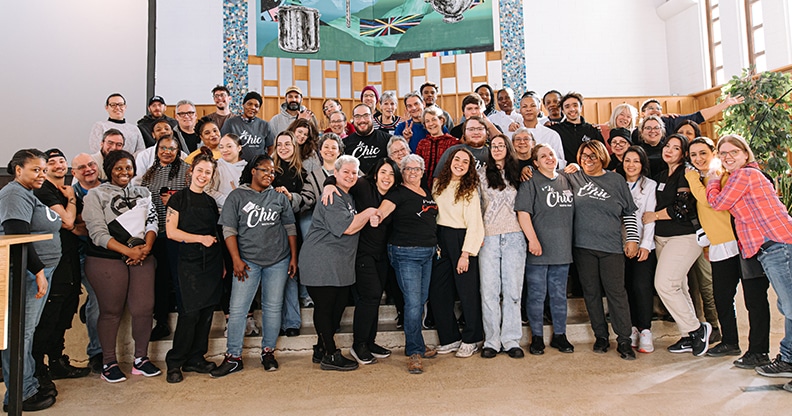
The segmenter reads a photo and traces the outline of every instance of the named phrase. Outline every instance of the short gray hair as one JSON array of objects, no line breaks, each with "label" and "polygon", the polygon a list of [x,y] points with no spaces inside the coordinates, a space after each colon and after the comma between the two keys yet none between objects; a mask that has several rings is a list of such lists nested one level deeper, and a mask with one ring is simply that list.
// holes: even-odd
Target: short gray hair
[{"label": "short gray hair", "polygon": [[409,144],[405,138],[401,136],[395,135],[390,138],[387,144],[387,149],[388,157],[392,156],[391,148],[394,143],[398,142],[402,142],[408,152],[408,154],[410,153],[410,149]]},{"label": "short gray hair", "polygon": [[420,156],[416,154],[413,153],[408,155],[403,158],[400,164],[400,170],[404,170],[408,163],[413,162],[417,162],[423,167],[421,168],[425,168],[425,163],[424,159]]},{"label": "short gray hair", "polygon": [[515,136],[523,134],[527,134],[531,139],[535,141],[534,137],[532,133],[528,128],[524,127],[519,128],[513,132],[512,137],[512,141]]},{"label": "short gray hair", "polygon": [[355,167],[355,171],[359,170],[360,163],[358,159],[353,156],[349,155],[341,155],[335,162],[334,166],[335,170],[340,170],[343,165],[349,164],[353,164]]},{"label": "short gray hair", "polygon": [[386,91],[382,93],[382,94],[379,101],[380,103],[381,104],[387,101],[392,101],[396,102],[396,96],[394,92],[390,91]]},{"label": "short gray hair", "polygon": [[424,101],[421,95],[417,92],[413,91],[413,92],[408,93],[403,97],[403,101],[406,107],[407,103],[408,98],[417,97],[421,103],[424,103]]},{"label": "short gray hair", "polygon": [[326,141],[331,140],[338,142],[339,152],[343,155],[344,147],[343,140],[336,134],[331,132],[327,132],[322,134],[317,145],[320,150],[322,146]]},{"label": "short gray hair", "polygon": [[182,105],[189,105],[195,108],[195,104],[192,101],[184,99],[179,101],[178,101],[176,105],[177,108]]}]

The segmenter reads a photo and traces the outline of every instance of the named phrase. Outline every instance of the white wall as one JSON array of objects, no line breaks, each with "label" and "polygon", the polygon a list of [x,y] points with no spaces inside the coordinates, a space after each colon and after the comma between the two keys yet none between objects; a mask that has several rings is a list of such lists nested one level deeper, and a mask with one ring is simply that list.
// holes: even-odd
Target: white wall
[{"label": "white wall", "polygon": [[563,92],[574,90],[586,96],[601,96],[666,95],[670,93],[666,48],[665,24],[656,14],[655,7],[664,0],[645,1],[623,0],[592,1],[588,0],[560,0],[552,1],[524,0],[524,8],[527,57],[527,87],[541,94],[550,89],[556,89]]},{"label": "white wall", "polygon": [[[684,95],[707,89],[711,86],[709,82],[709,59],[707,30],[705,22],[703,0],[671,0],[658,8],[658,14],[665,17],[668,64],[669,90],[671,94]],[[666,10],[669,16],[663,15]]]},{"label": "white wall", "polygon": [[203,0],[199,3],[192,0],[159,0],[157,4],[156,69],[156,93],[164,97],[168,104],[176,104],[177,100],[188,99],[197,104],[212,103],[211,89],[218,84],[223,84],[223,0]]},{"label": "white wall", "polygon": [[7,122],[0,137],[0,166],[5,166],[13,153],[22,148],[36,147],[42,150],[57,146],[71,159],[77,153],[86,151],[89,132],[94,121],[108,118],[104,108],[105,98],[112,92],[121,92],[127,99],[127,120],[135,121],[145,113],[146,87],[147,2],[139,0],[26,0],[2,2],[3,23],[0,27],[0,78],[3,82],[5,99],[0,102],[0,113],[5,115]]},{"label": "white wall", "polygon": [[762,0],[766,49],[767,65],[768,69],[775,69],[792,63],[792,6],[788,0]]}]

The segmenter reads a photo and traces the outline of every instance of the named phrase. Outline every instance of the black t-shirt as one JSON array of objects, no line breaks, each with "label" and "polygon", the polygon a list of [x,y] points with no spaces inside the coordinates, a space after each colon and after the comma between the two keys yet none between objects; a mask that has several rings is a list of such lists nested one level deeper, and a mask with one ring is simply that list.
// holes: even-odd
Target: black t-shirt
[{"label": "black t-shirt", "polygon": [[351,134],[343,139],[344,147],[344,154],[353,156],[360,161],[360,169],[363,173],[368,174],[370,170],[377,162],[380,159],[387,156],[387,145],[391,135],[381,130],[374,129],[368,136],[361,136],[356,132]]},{"label": "black t-shirt", "polygon": [[[60,227],[59,234],[61,241],[61,259],[53,274],[51,282],[51,294],[65,294],[69,293],[72,287],[79,287],[81,280],[81,276],[79,266],[79,251],[81,240],[73,232]],[[50,180],[45,180],[41,188],[34,190],[34,194],[42,203],[48,207],[59,205],[65,209],[68,208],[68,200],[58,188]],[[77,205],[77,215],[81,214],[83,209],[83,200],[75,197],[75,201]]]},{"label": "black t-shirt", "polygon": [[[655,211],[661,211],[674,203],[679,188],[688,188],[689,185],[685,177],[685,166],[683,165],[676,168],[673,174],[669,178],[667,169],[656,175],[653,179],[657,182],[656,199],[656,207]],[[655,230],[655,236],[670,237],[691,234],[695,234],[695,229],[690,221],[680,221],[674,218],[672,213],[672,220],[662,220],[656,221]],[[695,206],[690,208],[695,210]]]},{"label": "black t-shirt", "polygon": [[181,134],[188,148],[187,153],[191,153],[198,149],[198,145],[202,142],[197,132],[191,133],[187,133],[182,131]]},{"label": "black t-shirt", "polygon": [[401,246],[433,247],[437,244],[436,231],[437,226],[436,221],[438,210],[436,203],[428,190],[424,189],[426,196],[422,196],[401,185],[399,185],[388,192],[384,197],[396,205],[394,212],[390,215],[393,219],[393,230],[389,240],[390,244]]},{"label": "black t-shirt", "polygon": [[[178,228],[183,231],[191,234],[202,235],[216,235],[219,218],[219,213],[216,202],[212,197],[205,193],[196,193],[188,188],[184,189],[172,195],[168,202],[167,206],[180,213]],[[190,221],[185,221],[188,217],[192,217],[200,215],[202,218],[194,218]]]},{"label": "black t-shirt", "polygon": [[[378,259],[386,257],[386,245],[393,215],[386,217],[377,227],[372,227],[367,223],[360,232],[358,243],[358,255],[371,255]],[[354,199],[357,211],[360,212],[370,207],[379,207],[384,197],[379,192],[372,176],[367,176],[358,179],[357,183],[350,189],[349,193]]]},{"label": "black t-shirt", "polygon": [[644,149],[647,154],[649,162],[649,171],[650,169],[649,177],[653,177],[657,175],[662,171],[667,169],[667,165],[662,158],[662,150],[664,146],[664,140],[661,140],[656,146],[652,146],[644,141],[638,145]]}]

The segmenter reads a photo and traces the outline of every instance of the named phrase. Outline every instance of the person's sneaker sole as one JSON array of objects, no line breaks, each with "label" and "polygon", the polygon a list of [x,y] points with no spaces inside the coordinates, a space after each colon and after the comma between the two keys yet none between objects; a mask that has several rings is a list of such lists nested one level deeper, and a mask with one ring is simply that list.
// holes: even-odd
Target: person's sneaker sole
[{"label": "person's sneaker sole", "polygon": [[117,383],[126,381],[126,377],[121,378],[117,379],[112,379],[106,378],[102,373],[101,378],[105,381],[111,383]]},{"label": "person's sneaker sole", "polygon": [[354,348],[350,347],[349,350],[350,354],[359,364],[364,365],[373,364],[377,362],[377,358],[373,356],[371,360],[364,360],[359,357],[355,351]]},{"label": "person's sneaker sole", "polygon": [[332,365],[333,364],[320,363],[320,366],[321,370],[332,371],[350,371],[355,370],[359,367],[357,366],[348,366],[348,367]]}]

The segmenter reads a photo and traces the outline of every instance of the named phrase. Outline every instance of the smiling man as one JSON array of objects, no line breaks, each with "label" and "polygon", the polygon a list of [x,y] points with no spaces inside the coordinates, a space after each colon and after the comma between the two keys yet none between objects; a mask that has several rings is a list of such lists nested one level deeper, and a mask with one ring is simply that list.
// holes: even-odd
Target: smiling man
[{"label": "smiling man", "polygon": [[509,87],[498,90],[496,94],[498,106],[501,110],[495,112],[489,116],[490,121],[491,121],[500,128],[507,137],[512,138],[513,132],[519,128],[522,121],[522,118],[519,112],[514,111],[514,91]]},{"label": "smiling man", "polygon": [[120,150],[124,149],[125,137],[118,129],[111,128],[103,133],[100,148],[96,153],[90,155],[91,157],[99,168],[99,179],[103,181],[108,179],[103,169],[102,169],[104,157],[111,151]]},{"label": "smiling man", "polygon": [[[524,122],[521,127],[525,127],[533,136],[535,144],[544,143],[551,147],[556,154],[560,168],[565,167],[568,161],[566,160],[561,139],[557,132],[541,124],[538,117],[541,104],[540,98],[532,93],[525,93],[521,99],[520,104],[520,113]],[[570,162],[575,162],[573,158]]]},{"label": "smiling man", "polygon": [[155,145],[156,141],[152,135],[152,129],[155,123],[161,120],[167,121],[171,128],[176,128],[178,124],[177,120],[166,115],[165,114],[166,105],[163,97],[156,95],[150,98],[148,102],[148,114],[141,118],[137,123],[139,130],[143,137],[146,147],[151,147]]},{"label": "smiling man", "polygon": [[274,116],[269,123],[273,131],[278,133],[287,129],[292,122],[299,118],[302,118],[313,122],[314,126],[318,126],[318,123],[312,111],[302,105],[303,95],[301,89],[296,86],[291,86],[286,89],[285,98],[285,102],[280,105],[280,113]]},{"label": "smiling man", "polygon": [[231,99],[229,89],[222,85],[218,85],[212,89],[212,96],[216,107],[216,111],[205,116],[216,123],[219,129],[221,130],[226,120],[234,116],[230,109],[230,103]]},{"label": "smiling man", "polygon": [[232,118],[226,121],[221,131],[222,135],[233,133],[239,136],[242,144],[243,148],[240,154],[241,158],[249,161],[259,154],[271,154],[275,138],[275,133],[268,122],[262,119],[257,116],[263,101],[261,96],[258,92],[252,91],[246,94],[243,100],[243,112],[241,116]]},{"label": "smiling man", "polygon": [[602,135],[597,127],[586,122],[582,115],[583,107],[583,98],[581,94],[574,92],[570,92],[563,96],[560,102],[561,109],[564,115],[564,120],[560,123],[551,125],[550,128],[558,133],[562,142],[564,153],[564,157],[568,162],[576,160],[578,149],[582,143],[592,140],[597,140],[604,143]]},{"label": "smiling man", "polygon": [[418,142],[426,136],[427,132],[422,123],[422,117],[425,106],[422,96],[416,92],[412,92],[404,95],[404,101],[408,116],[404,121],[398,124],[394,132],[394,136],[402,136],[407,140],[411,148],[411,152],[415,152]]},{"label": "smiling man", "polygon": [[379,129],[374,129],[374,120],[369,106],[365,104],[359,104],[353,108],[353,122],[355,131],[343,139],[344,147],[344,153],[356,157],[360,162],[360,169],[364,174],[368,174],[370,169],[376,164],[379,159],[387,156],[387,144],[390,139],[391,135]]},{"label": "smiling man", "polygon": [[108,112],[108,120],[95,122],[89,136],[89,148],[92,152],[96,152],[100,150],[103,134],[110,129],[116,129],[122,132],[126,140],[124,149],[134,154],[145,148],[144,139],[140,131],[135,125],[126,122],[125,118],[126,104],[125,98],[119,93],[112,93],[106,100],[105,110]]}]

